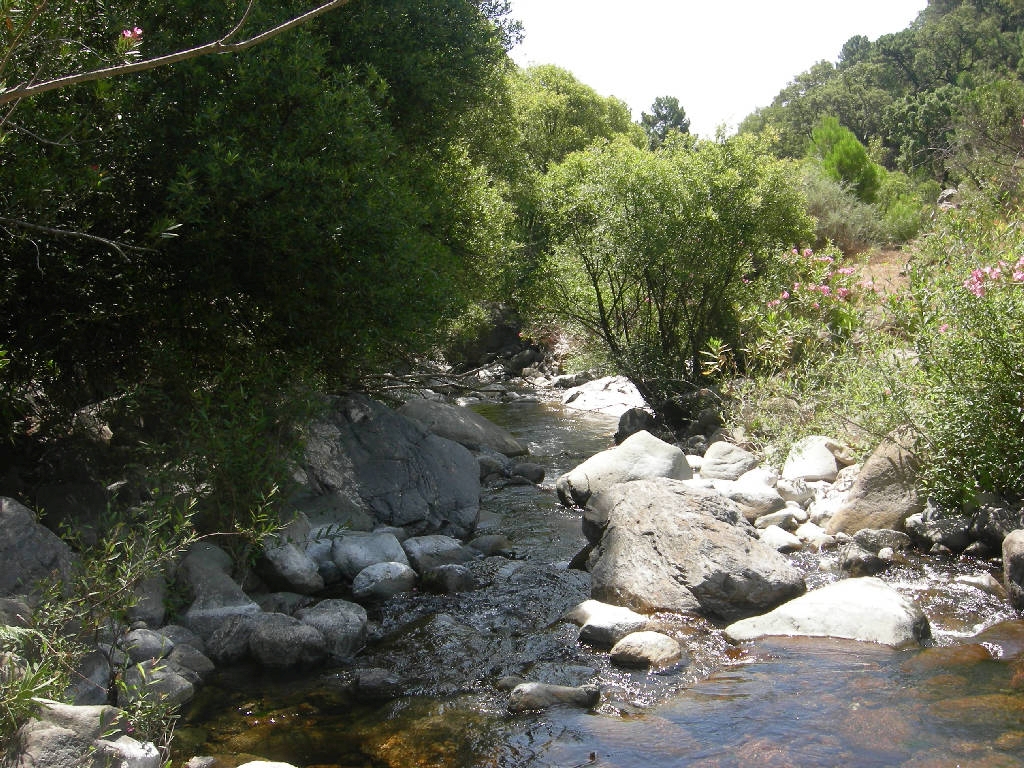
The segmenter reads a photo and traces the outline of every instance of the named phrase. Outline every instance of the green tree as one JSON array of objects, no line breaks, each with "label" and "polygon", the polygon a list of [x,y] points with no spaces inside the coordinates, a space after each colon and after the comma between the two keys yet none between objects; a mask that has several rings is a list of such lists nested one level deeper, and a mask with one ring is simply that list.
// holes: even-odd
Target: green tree
[{"label": "green tree", "polygon": [[690,121],[676,97],[666,96],[661,96],[656,98],[651,107],[651,113],[643,112],[641,116],[641,124],[647,134],[650,148],[655,149],[661,146],[665,141],[670,132],[689,133]]},{"label": "green tree", "polygon": [[766,139],[742,136],[721,142],[671,140],[656,153],[645,151],[622,139],[572,155],[552,169],[544,183],[545,209],[552,231],[550,261],[551,308],[601,342],[616,366],[627,374],[654,408],[665,411],[674,396],[692,389],[701,381],[700,354],[712,337],[732,341],[735,329],[734,298],[743,285],[742,278],[781,246],[807,237],[809,226],[798,181],[791,176],[789,166],[773,158]]},{"label": "green tree", "polygon": [[882,171],[869,157],[866,148],[861,144],[850,130],[840,125],[838,119],[831,117],[825,117],[813,128],[808,155],[817,159],[826,175],[835,180],[849,185],[854,194],[862,201],[869,203],[874,202],[880,183]]}]

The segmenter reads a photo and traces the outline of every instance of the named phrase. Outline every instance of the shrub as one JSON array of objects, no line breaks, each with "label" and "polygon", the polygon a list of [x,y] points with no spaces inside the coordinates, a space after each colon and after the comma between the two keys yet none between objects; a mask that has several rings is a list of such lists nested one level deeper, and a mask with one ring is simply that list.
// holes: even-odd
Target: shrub
[{"label": "shrub", "polygon": [[847,254],[855,254],[882,242],[885,238],[884,228],[877,208],[858,199],[843,183],[827,176],[817,164],[806,164],[804,168],[803,182],[809,214],[815,219],[815,245],[820,248],[832,242]]}]

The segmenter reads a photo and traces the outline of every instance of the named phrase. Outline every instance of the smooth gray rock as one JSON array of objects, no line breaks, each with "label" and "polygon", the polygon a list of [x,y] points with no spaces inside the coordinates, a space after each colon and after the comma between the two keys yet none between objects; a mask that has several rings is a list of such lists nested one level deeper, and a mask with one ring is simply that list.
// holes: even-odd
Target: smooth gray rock
[{"label": "smooth gray rock", "polygon": [[138,629],[128,632],[124,637],[121,644],[132,663],[136,664],[147,660],[164,658],[172,652],[175,644],[169,638],[160,632],[148,629]]},{"label": "smooth gray rock", "polygon": [[776,525],[770,525],[759,530],[759,540],[776,551],[786,553],[798,551],[803,548],[803,543],[798,537],[791,533]]},{"label": "smooth gray rock", "polygon": [[792,479],[780,477],[776,484],[776,489],[782,498],[787,502],[791,501],[801,506],[805,506],[814,499],[815,495],[814,489],[808,486],[807,482],[801,479]]},{"label": "smooth gray rock", "polygon": [[644,430],[631,436],[618,446],[597,454],[556,480],[556,491],[561,502],[567,506],[586,507],[593,497],[617,484],[634,480],[664,477],[680,480],[686,480],[692,478],[692,472],[682,450],[659,439]]},{"label": "smooth gray rock", "polygon": [[478,586],[476,580],[468,568],[458,564],[447,564],[428,569],[422,573],[422,586],[429,591],[445,594],[455,594],[474,590]]},{"label": "smooth gray rock", "polygon": [[865,462],[851,488],[845,502],[833,515],[826,529],[830,533],[843,532],[851,535],[862,529],[882,529],[903,530],[906,517],[924,510],[924,500],[918,492],[918,477],[919,463],[915,455],[904,445],[905,441],[897,437],[890,437],[880,443]]},{"label": "smooth gray rock", "polygon": [[754,454],[734,444],[725,441],[713,442],[704,455],[701,470],[702,477],[713,479],[736,480],[749,471],[757,467],[760,461]]},{"label": "smooth gray rock", "polygon": [[[844,574],[855,577],[873,576],[882,572],[888,567],[889,562],[878,554],[861,547],[855,543],[850,543],[840,549],[840,571]],[[893,551],[888,548],[888,552]]]},{"label": "smooth gray rock", "polygon": [[658,427],[656,418],[647,408],[631,408],[620,415],[617,430],[614,436],[615,445],[620,444],[630,436],[640,431],[653,432]]},{"label": "smooth gray rock", "polygon": [[683,649],[675,639],[661,633],[649,631],[631,633],[616,643],[610,652],[610,659],[614,665],[635,668],[663,668],[679,662],[684,656]]},{"label": "smooth gray rock", "polygon": [[386,600],[398,594],[413,590],[418,578],[416,573],[408,564],[396,562],[382,562],[368,566],[358,573],[352,583],[352,595],[357,601],[373,602]]},{"label": "smooth gray rock", "polygon": [[90,652],[83,657],[72,677],[72,682],[64,694],[65,699],[75,705],[81,706],[92,705],[103,705],[107,703],[111,685],[113,681],[113,668],[107,654],[98,649]]},{"label": "smooth gray rock", "polygon": [[166,661],[149,660],[128,668],[122,676],[123,687],[118,690],[118,704],[124,705],[141,700],[166,703],[172,706],[180,706],[191,700],[195,694],[195,685]]},{"label": "smooth gray rock", "polygon": [[1015,530],[1005,537],[1002,544],[1002,551],[1004,570],[1004,583],[1011,604],[1019,611],[1024,610],[1024,530]]},{"label": "smooth gray rock", "polygon": [[365,643],[368,620],[366,610],[360,605],[341,599],[325,600],[310,608],[302,609],[296,613],[296,617],[303,623],[315,628],[327,639],[327,650],[334,659],[347,659],[354,655]]},{"label": "smooth gray rock", "polygon": [[176,645],[188,645],[196,649],[205,654],[205,643],[199,635],[183,626],[175,624],[169,624],[160,628],[159,632],[170,640]]},{"label": "smooth gray rock", "polygon": [[143,622],[150,627],[159,627],[163,625],[166,617],[167,587],[167,581],[163,574],[158,573],[146,577],[136,584],[133,591],[135,602],[127,608],[126,615],[130,623]]},{"label": "smooth gray rock", "polygon": [[536,485],[542,483],[545,478],[546,474],[545,468],[537,464],[526,462],[522,462],[514,465],[511,470],[511,476],[514,478],[519,477],[523,478]]},{"label": "smooth gray rock", "polygon": [[238,663],[248,658],[249,654],[249,641],[254,627],[255,615],[246,614],[232,616],[221,623],[211,636],[205,641],[206,653],[216,664],[226,665]]},{"label": "smooth gray rock", "polygon": [[254,617],[249,641],[250,656],[263,667],[276,670],[309,668],[324,660],[327,655],[327,641],[323,632],[317,628],[296,618],[282,614],[270,613]]},{"label": "smooth gray rock", "polygon": [[742,620],[728,626],[725,631],[729,638],[737,642],[775,635],[836,637],[899,646],[917,643],[931,635],[928,620],[916,605],[879,579],[868,577],[842,580],[810,592],[779,607],[767,614]]},{"label": "smooth gray rock", "polygon": [[782,477],[788,480],[819,481],[823,480],[829,482],[835,481],[841,466],[853,462],[853,455],[849,448],[826,436],[815,435],[802,438],[793,445],[783,468]]},{"label": "smooth gray rock", "polygon": [[889,548],[895,551],[903,551],[911,548],[911,539],[906,533],[889,529],[861,529],[853,535],[854,542],[863,549],[876,554],[884,548]]},{"label": "smooth gray rock", "polygon": [[800,540],[820,551],[835,546],[836,538],[828,534],[822,528],[812,522],[807,522],[800,525],[794,533]]},{"label": "smooth gray rock", "polygon": [[600,688],[594,684],[576,687],[562,686],[528,681],[517,686],[511,691],[508,708],[511,713],[518,713],[534,710],[541,710],[560,705],[589,709],[595,706],[600,699]]},{"label": "smooth gray rock", "polygon": [[402,545],[410,565],[417,572],[421,574],[428,570],[442,565],[455,564],[464,564],[473,560],[477,557],[478,553],[471,548],[463,546],[459,540],[451,537],[440,535],[431,535],[409,538]]},{"label": "smooth gray rock", "polygon": [[605,415],[617,418],[632,408],[646,408],[647,404],[634,385],[625,376],[613,376],[587,381],[566,391],[562,397],[562,404],[570,409]]},{"label": "smooth gray rock", "polygon": [[168,662],[195,673],[198,678],[205,679],[215,671],[215,667],[212,661],[199,650],[190,645],[182,644],[175,646],[167,658]]},{"label": "smooth gray rock", "polygon": [[782,510],[761,516],[754,520],[754,527],[760,529],[767,528],[771,526],[775,526],[789,532],[795,532],[801,523],[806,521],[806,515],[803,515],[802,521],[795,512],[790,510]]},{"label": "smooth gray rock", "polygon": [[179,566],[178,573],[195,599],[183,617],[188,627],[205,639],[209,638],[224,621],[235,616],[244,615],[255,616],[261,612],[259,607],[230,576],[232,565],[231,558],[220,548],[208,542],[200,541],[193,545]]},{"label": "smooth gray rock", "polygon": [[402,544],[396,536],[389,532],[354,532],[339,537],[334,540],[332,548],[332,558],[344,577],[350,580],[366,568],[377,563],[395,562],[410,565]]},{"label": "smooth gray rock", "polygon": [[480,479],[478,462],[464,446],[433,434],[420,423],[400,415],[381,404],[359,395],[328,399],[325,414],[309,428],[305,459],[295,475],[302,489],[296,501],[311,519],[338,522],[367,515],[378,524],[401,526],[420,534],[442,533],[466,537],[475,527],[479,512]]},{"label": "smooth gray rock", "polygon": [[316,594],[324,589],[325,582],[316,562],[303,547],[291,541],[270,542],[264,547],[263,560],[260,564],[260,574],[271,587],[306,595]]},{"label": "smooth gray rock", "polygon": [[765,610],[804,592],[803,578],[779,553],[757,540],[753,530],[734,503],[713,492],[691,488],[682,482],[662,478],[621,484],[602,494],[596,505],[608,522],[592,556],[592,598],[649,612],[663,610],[679,612],[698,611],[729,620]]},{"label": "smooth gray rock", "polygon": [[35,515],[27,508],[12,498],[0,497],[0,597],[33,591],[36,583],[47,578],[66,582],[70,579],[76,558],[66,543],[49,530],[37,522]]},{"label": "smooth gray rock", "polygon": [[431,433],[458,443],[471,450],[485,446],[507,456],[516,456],[528,454],[528,450],[507,431],[472,410],[440,402],[423,399],[413,399],[401,406],[397,412],[401,415],[419,422]]},{"label": "smooth gray rock", "polygon": [[649,623],[648,618],[628,608],[612,605],[591,599],[581,603],[566,615],[566,619],[581,626],[579,641],[599,647],[611,647],[622,638],[628,635],[645,629]]},{"label": "smooth gray rock", "polygon": [[922,549],[939,552],[949,552],[958,553],[963,551],[972,541],[970,530],[971,524],[971,517],[960,515],[924,520],[919,513],[908,517],[904,522],[907,531],[913,539],[917,540]]}]

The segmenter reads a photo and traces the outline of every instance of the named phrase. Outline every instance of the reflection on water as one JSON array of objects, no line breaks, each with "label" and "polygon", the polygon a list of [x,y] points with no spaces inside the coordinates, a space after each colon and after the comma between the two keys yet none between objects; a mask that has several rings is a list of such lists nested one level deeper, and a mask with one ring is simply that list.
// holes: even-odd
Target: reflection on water
[{"label": "reflection on water", "polygon": [[[531,458],[550,471],[544,486],[484,491],[484,517],[510,538],[519,560],[492,560],[477,566],[488,587],[463,595],[402,598],[373,613],[375,643],[352,667],[304,677],[275,677],[250,669],[227,670],[203,692],[181,727],[176,753],[220,755],[226,768],[257,758],[290,762],[302,768],[378,768],[382,766],[606,767],[691,766],[1024,766],[1024,621],[998,625],[974,645],[969,639],[982,629],[1014,617],[1002,599],[954,577],[982,572],[986,564],[911,558],[884,577],[915,600],[931,619],[936,647],[911,652],[838,639],[775,639],[737,648],[727,644],[718,628],[696,618],[657,616],[663,630],[687,646],[693,663],[665,674],[630,673],[611,666],[604,651],[579,646],[574,627],[556,622],[558,607],[585,595],[587,583],[561,566],[583,545],[578,516],[556,504],[553,479],[608,445],[615,421],[571,414],[538,402],[478,407],[530,446]],[[564,709],[510,716],[495,680],[506,673],[570,685],[594,681],[602,686],[602,702],[593,713]],[[353,693],[352,676],[360,666],[403,670],[409,696],[374,703]],[[833,577],[817,571],[817,558],[803,556],[797,561],[817,585]]]}]

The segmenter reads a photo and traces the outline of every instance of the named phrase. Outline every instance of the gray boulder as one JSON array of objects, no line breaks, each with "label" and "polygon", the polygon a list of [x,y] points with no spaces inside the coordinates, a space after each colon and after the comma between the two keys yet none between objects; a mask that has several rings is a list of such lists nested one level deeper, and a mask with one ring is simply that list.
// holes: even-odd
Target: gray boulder
[{"label": "gray boulder", "polygon": [[55,578],[64,582],[70,578],[75,559],[68,545],[53,533],[36,521],[36,516],[27,508],[12,498],[0,497],[0,597],[32,591],[35,584],[42,580]]},{"label": "gray boulder", "polygon": [[600,688],[595,685],[588,685],[573,687],[534,682],[527,682],[516,686],[510,694],[509,711],[513,713],[519,713],[534,710],[541,710],[560,705],[589,709],[595,706],[600,699]]},{"label": "gray boulder", "polygon": [[683,650],[679,643],[673,638],[658,632],[645,631],[629,634],[614,645],[610,652],[610,659],[615,665],[633,668],[664,668],[679,662],[684,656]]},{"label": "gray boulder", "polygon": [[169,655],[174,648],[174,642],[162,633],[147,629],[138,629],[129,631],[124,637],[121,644],[133,664],[153,659],[160,659]]},{"label": "gray boulder", "polygon": [[326,648],[332,658],[339,660],[349,659],[362,647],[366,639],[368,617],[365,609],[360,605],[341,599],[325,600],[310,608],[301,609],[295,616],[303,623],[318,630],[326,639],[327,644]]},{"label": "gray boulder", "polygon": [[[879,554],[864,548],[855,543],[851,543],[841,548],[839,564],[840,570],[843,574],[854,577],[872,576],[882,572],[888,567],[889,562]],[[880,552],[892,552],[892,550],[884,548]]]},{"label": "gray boulder", "polygon": [[764,615],[745,619],[729,625],[724,632],[735,643],[773,635],[834,637],[899,646],[917,643],[931,636],[928,620],[916,605],[879,579],[869,577],[842,580],[810,592],[783,605]]},{"label": "gray boulder", "polygon": [[398,414],[417,421],[433,434],[458,443],[471,450],[487,447],[507,456],[516,456],[528,454],[528,450],[507,431],[470,409],[424,399],[414,399],[407,402],[398,409]]},{"label": "gray boulder", "polygon": [[195,694],[195,687],[187,674],[182,674],[175,666],[164,661],[149,660],[128,668],[122,676],[122,685],[118,692],[118,703],[122,705],[140,701],[157,702],[179,707],[191,700]]},{"label": "gray boulder", "polygon": [[200,541],[193,545],[181,563],[177,573],[195,598],[183,617],[187,627],[205,639],[209,638],[223,622],[232,617],[242,615],[254,616],[261,612],[259,607],[230,576],[232,565],[231,557],[217,546],[207,542]]},{"label": "gray boulder", "polygon": [[453,564],[462,564],[475,560],[479,553],[470,547],[466,547],[457,539],[441,535],[412,537],[401,544],[411,566],[415,571],[421,574],[428,570],[439,566]]},{"label": "gray boulder", "polygon": [[231,616],[220,624],[210,637],[205,641],[206,653],[215,663],[225,665],[238,663],[249,657],[249,642],[254,626],[255,616],[251,614]]},{"label": "gray boulder", "polygon": [[141,621],[150,627],[157,627],[162,626],[166,617],[167,583],[163,574],[157,573],[143,579],[134,586],[134,604],[128,607],[126,614],[129,621],[133,623]]},{"label": "gray boulder", "polygon": [[1002,550],[1004,569],[1004,581],[1008,596],[1012,605],[1019,611],[1024,611],[1024,530],[1015,530],[1005,537],[1002,544]]},{"label": "gray boulder", "polygon": [[102,705],[107,703],[110,689],[113,678],[113,667],[107,654],[97,649],[86,654],[79,663],[72,681],[64,695],[65,700],[79,706],[92,705]]},{"label": "gray boulder", "polygon": [[608,522],[592,556],[592,598],[649,612],[664,610],[678,612],[698,611],[728,619],[763,611],[802,593],[806,589],[801,575],[777,552],[760,541],[735,504],[716,493],[688,487],[685,483],[662,478],[621,484],[603,493],[596,504]]},{"label": "gray boulder", "polygon": [[254,618],[249,639],[249,651],[252,658],[265,668],[282,670],[287,669],[309,668],[324,660],[327,655],[327,642],[323,633],[315,627],[296,618],[278,613],[266,613]]},{"label": "gray boulder", "polygon": [[379,563],[400,563],[408,565],[408,560],[400,540],[391,532],[352,532],[337,538],[333,542],[331,555],[334,562],[344,577],[350,580],[366,568]]},{"label": "gray boulder", "polygon": [[849,448],[828,437],[818,435],[802,438],[793,445],[783,468],[782,478],[789,480],[818,481],[834,482],[841,466],[853,463],[854,458]]},{"label": "gray boulder", "polygon": [[384,601],[398,594],[411,591],[416,586],[417,574],[407,563],[391,562],[383,562],[368,566],[358,573],[352,583],[352,595],[356,600],[366,602]]},{"label": "gray boulder", "polygon": [[558,478],[556,488],[559,499],[566,506],[586,507],[593,497],[617,484],[634,480],[663,477],[686,481],[692,477],[692,472],[682,450],[659,439],[644,430],[629,436],[621,445],[597,454],[574,469]]},{"label": "gray boulder", "polygon": [[862,548],[876,554],[884,548],[889,548],[895,551],[903,551],[909,549],[911,545],[911,539],[906,533],[889,529],[863,529],[856,532],[853,536],[853,541]]},{"label": "gray boulder", "polygon": [[946,552],[959,553],[966,549],[972,542],[970,517],[961,515],[925,519],[920,513],[908,517],[904,522],[907,531],[922,549],[935,553]]},{"label": "gray boulder", "polygon": [[566,391],[562,397],[562,404],[570,409],[603,414],[617,418],[627,411],[634,408],[645,408],[647,404],[634,385],[625,376],[613,376],[587,381]]},{"label": "gray boulder", "polygon": [[775,550],[784,553],[799,551],[803,548],[803,543],[800,538],[777,525],[770,525],[763,528],[759,529],[758,535],[760,541]]},{"label": "gray boulder", "polygon": [[657,427],[657,419],[647,408],[631,408],[619,416],[618,428],[614,436],[616,445],[620,444],[630,436],[640,431],[653,432]]},{"label": "gray boulder", "polygon": [[863,465],[843,505],[835,512],[826,529],[830,533],[844,532],[852,535],[863,528],[902,530],[906,518],[923,510],[925,501],[919,494],[917,481],[919,464],[913,453],[896,437],[890,437],[880,443]]},{"label": "gray boulder", "polygon": [[305,595],[316,594],[324,589],[325,582],[316,562],[303,547],[291,541],[272,541],[265,544],[260,570],[261,577],[272,587],[286,590]]},{"label": "gray boulder", "polygon": [[331,399],[326,414],[311,427],[304,461],[296,476],[304,490],[296,500],[312,519],[337,521],[367,515],[379,524],[405,527],[419,534],[439,532],[466,537],[475,527],[479,515],[480,469],[472,454],[462,445],[433,434],[419,423],[396,413],[383,405],[359,395]]},{"label": "gray boulder", "polygon": [[606,604],[596,600],[587,600],[577,606],[564,617],[581,627],[579,641],[599,647],[610,647],[627,635],[643,630],[648,626],[648,618],[628,608]]},{"label": "gray boulder", "polygon": [[754,454],[734,444],[724,441],[720,441],[712,444],[706,451],[701,468],[701,477],[713,479],[736,480],[749,471],[758,466],[759,460]]},{"label": "gray boulder", "polygon": [[445,564],[425,570],[422,574],[422,584],[425,589],[433,592],[445,594],[455,594],[475,590],[478,586],[477,582],[471,571],[463,565],[455,564]]}]

